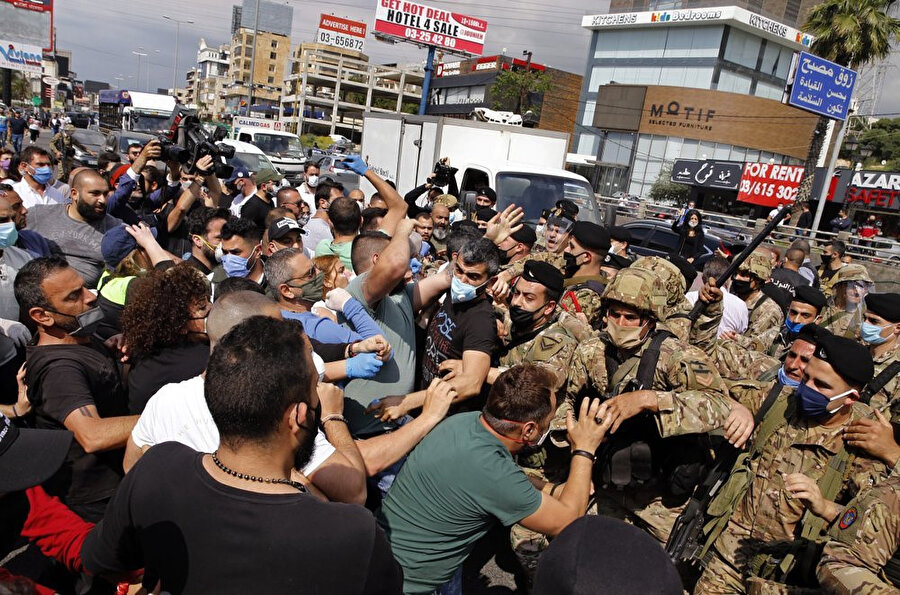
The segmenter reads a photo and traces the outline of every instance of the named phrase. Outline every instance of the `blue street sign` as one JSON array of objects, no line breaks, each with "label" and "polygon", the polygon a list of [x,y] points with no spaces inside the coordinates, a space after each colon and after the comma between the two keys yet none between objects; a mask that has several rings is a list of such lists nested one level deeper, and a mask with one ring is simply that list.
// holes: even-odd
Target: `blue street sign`
[{"label": "blue street sign", "polygon": [[805,52],[800,52],[787,104],[830,118],[843,121],[847,118],[857,74],[852,70]]}]

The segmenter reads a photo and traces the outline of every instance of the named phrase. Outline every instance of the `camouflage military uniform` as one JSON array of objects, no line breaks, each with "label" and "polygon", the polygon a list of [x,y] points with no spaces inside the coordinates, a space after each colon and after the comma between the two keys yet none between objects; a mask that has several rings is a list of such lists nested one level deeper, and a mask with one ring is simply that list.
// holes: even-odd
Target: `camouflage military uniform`
[{"label": "camouflage military uniform", "polygon": [[[829,427],[813,423],[796,413],[796,400],[790,399],[793,389],[786,387],[779,395],[780,411],[785,411],[787,422],[773,432],[755,457],[749,461],[748,486],[711,551],[712,557],[695,588],[695,594],[740,593],[745,591],[745,580],[751,558],[761,550],[762,546],[773,542],[793,540],[805,508],[801,501],[790,496],[784,486],[785,474],[801,473],[818,482],[823,476],[830,460],[842,447],[844,426]],[[846,502],[862,490],[869,488],[889,473],[885,464],[855,452],[848,462],[836,502]],[[852,409],[851,420],[871,414],[869,407],[856,402]],[[756,396],[756,405],[751,410],[758,409],[766,395],[760,390]],[[709,511],[712,515],[718,504],[718,497],[710,503]],[[778,415],[779,403],[769,413]]]},{"label": "camouflage military uniform", "polygon": [[691,328],[691,322],[687,315],[694,306],[685,298],[686,288],[685,279],[678,267],[662,257],[639,257],[630,267],[640,268],[650,271],[657,275],[666,291],[666,301],[665,318],[667,327],[680,341],[688,342]]},{"label": "camouflage military uniform", "polygon": [[601,294],[608,280],[604,275],[598,276],[578,276],[566,280],[564,292],[559,303],[564,310],[573,315],[579,313],[583,314],[588,325],[595,329],[599,328],[602,324]]},{"label": "camouflage military uniform", "polygon": [[514,279],[522,274],[524,270],[524,263],[529,260],[535,260],[549,263],[563,272],[565,268],[565,260],[562,253],[553,253],[545,251],[538,251],[533,249],[528,258],[512,263],[505,268],[504,272],[510,279]]},{"label": "camouflage military uniform", "polygon": [[[872,406],[882,410],[889,407],[900,399],[900,374],[897,374],[881,391],[873,396],[871,402]],[[875,367],[875,377],[879,374],[900,357],[900,341],[898,341],[893,348],[877,357],[873,355],[873,360]]]},{"label": "camouflage military uniform", "polygon": [[[851,288],[857,284],[870,286],[872,282],[867,270],[863,265],[855,264],[847,264],[837,271],[830,281],[828,304],[822,313],[822,325],[836,335],[858,340],[860,336],[860,327],[863,320],[864,303],[863,299],[865,294],[858,288],[851,292]],[[856,305],[850,302],[850,293],[856,293]]]},{"label": "camouflage military uniform", "polygon": [[822,326],[831,332],[836,335],[853,339],[859,339],[860,333],[860,329],[863,318],[861,309],[857,309],[851,312],[840,309],[832,305],[828,305],[823,309],[822,316]]},{"label": "camouflage military uniform", "polygon": [[57,179],[64,183],[67,182],[69,174],[72,168],[71,155],[73,148],[76,146],[85,151],[85,148],[73,138],[70,131],[63,131],[56,134],[50,141],[50,147],[58,159],[58,174]]},{"label": "camouflage military uniform", "polygon": [[750,340],[749,348],[775,358],[780,359],[785,355],[796,337],[796,333],[792,333],[783,325],[780,327],[774,327],[769,329],[763,333]]},{"label": "camouflage military uniform", "polygon": [[889,594],[900,593],[899,585],[891,583],[884,573],[884,567],[892,557],[896,557],[900,538],[900,476],[895,475],[850,501],[829,532],[830,540],[826,545],[817,570],[817,576],[823,588],[830,593]]},{"label": "camouflage military uniform", "polygon": [[745,301],[749,312],[749,325],[744,334],[740,337],[739,342],[746,347],[750,347],[752,341],[757,340],[768,331],[773,328],[783,327],[784,315],[780,307],[775,301],[759,291],[756,295]]}]

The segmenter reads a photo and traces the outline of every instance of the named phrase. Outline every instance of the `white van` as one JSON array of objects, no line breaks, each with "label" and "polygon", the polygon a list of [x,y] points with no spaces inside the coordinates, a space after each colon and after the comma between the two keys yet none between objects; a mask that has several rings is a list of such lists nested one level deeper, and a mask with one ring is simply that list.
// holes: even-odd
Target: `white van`
[{"label": "white van", "polygon": [[288,180],[296,185],[302,181],[303,167],[307,159],[300,141],[299,136],[280,130],[280,122],[253,118],[236,117],[232,124],[232,138],[239,141],[253,144],[266,154],[275,166],[276,170],[285,175]]},{"label": "white van", "polygon": [[[256,173],[264,169],[276,169],[265,153],[252,144],[231,139],[223,139],[222,143],[236,148],[234,158],[239,159],[252,173]],[[234,159],[226,159],[228,165],[234,165]]]}]

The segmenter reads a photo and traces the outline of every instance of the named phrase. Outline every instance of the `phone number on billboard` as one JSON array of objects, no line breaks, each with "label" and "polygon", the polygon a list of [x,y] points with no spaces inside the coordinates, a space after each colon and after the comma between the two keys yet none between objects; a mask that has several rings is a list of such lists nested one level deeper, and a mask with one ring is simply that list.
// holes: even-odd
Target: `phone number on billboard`
[{"label": "phone number on billboard", "polygon": [[336,47],[354,50],[358,51],[362,51],[363,47],[363,40],[343,35],[332,33],[325,31],[319,31],[319,42]]},{"label": "phone number on billboard", "polygon": [[457,42],[456,38],[440,34],[435,34],[431,32],[410,28],[406,28],[404,32],[404,37],[408,39],[428,44],[450,48],[455,48]]},{"label": "phone number on billboard", "polygon": [[798,188],[793,188],[779,184],[754,181],[745,179],[740,182],[740,193],[745,193],[750,195],[770,198],[774,196],[776,199],[785,200],[795,200],[798,193]]}]

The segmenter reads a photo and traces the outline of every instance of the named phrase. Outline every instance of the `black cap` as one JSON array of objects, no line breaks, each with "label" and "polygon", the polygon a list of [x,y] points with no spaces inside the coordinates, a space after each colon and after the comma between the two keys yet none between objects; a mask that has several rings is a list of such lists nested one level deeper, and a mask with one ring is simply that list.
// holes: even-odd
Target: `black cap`
[{"label": "black cap", "polygon": [[285,236],[292,231],[296,231],[303,236],[307,233],[299,224],[296,220],[285,217],[276,220],[272,222],[268,229],[268,240],[278,240]]},{"label": "black cap", "polygon": [[486,186],[476,191],[476,196],[485,196],[490,200],[492,204],[497,202],[497,196],[495,191],[489,187]]},{"label": "black cap", "polygon": [[676,254],[668,254],[665,258],[679,269],[686,283],[685,287],[690,289],[698,273],[694,265],[682,257]]},{"label": "black cap", "polygon": [[865,300],[866,309],[892,323],[900,322],[900,294],[896,293],[887,293],[879,294],[871,293],[866,295]]},{"label": "black cap", "polygon": [[818,325],[814,324],[805,324],[800,330],[796,338],[810,343],[814,345],[818,344],[818,337],[823,334],[827,334],[830,332]]},{"label": "black cap", "polygon": [[810,305],[817,309],[820,312],[825,305],[826,301],[825,295],[819,290],[810,286],[803,285],[794,287],[794,297],[792,301],[796,301]]},{"label": "black cap", "polygon": [[605,593],[647,593],[667,595],[681,595],[682,587],[678,571],[658,542],[642,530],[613,518],[589,515],[577,519],[564,529],[540,557],[532,591],[533,595],[575,595]]},{"label": "black cap", "polygon": [[846,382],[862,386],[871,381],[874,374],[874,364],[868,349],[859,343],[851,339],[838,336],[826,331],[818,332],[815,354],[817,358],[828,363]]},{"label": "black cap", "polygon": [[559,269],[548,263],[543,261],[530,260],[525,262],[522,278],[529,282],[536,282],[557,293],[561,293],[564,286],[564,278]]},{"label": "black cap", "polygon": [[63,430],[20,429],[13,425],[8,418],[0,414],[0,493],[20,491],[41,484],[52,476],[60,468],[68,452],[73,436],[71,432]]},{"label": "black cap", "polygon": [[483,207],[478,209],[475,213],[475,220],[478,221],[486,222],[490,221],[493,217],[497,215],[497,211],[491,208],[487,207]]},{"label": "black cap", "polygon": [[783,312],[787,312],[791,302],[794,300],[794,296],[786,289],[780,287],[770,282],[766,282],[761,288],[761,292],[770,298],[781,308]]},{"label": "black cap", "polygon": [[573,226],[571,234],[574,239],[582,246],[587,249],[597,253],[602,253],[608,251],[610,247],[610,235],[607,229],[595,223],[584,221],[578,221]]},{"label": "black cap", "polygon": [[610,233],[610,238],[617,241],[631,243],[632,236],[627,228],[620,226],[612,226],[609,231]]},{"label": "black cap", "polygon": [[602,267],[607,267],[619,270],[629,267],[633,261],[621,255],[607,253],[605,256],[601,264]]},{"label": "black cap", "polygon": [[530,247],[536,243],[537,239],[535,230],[527,224],[523,224],[521,228],[517,231],[512,233],[511,236],[515,241],[526,245]]},{"label": "black cap", "polygon": [[573,221],[579,212],[579,207],[572,201],[568,199],[561,199],[556,202],[556,208],[570,215]]}]

